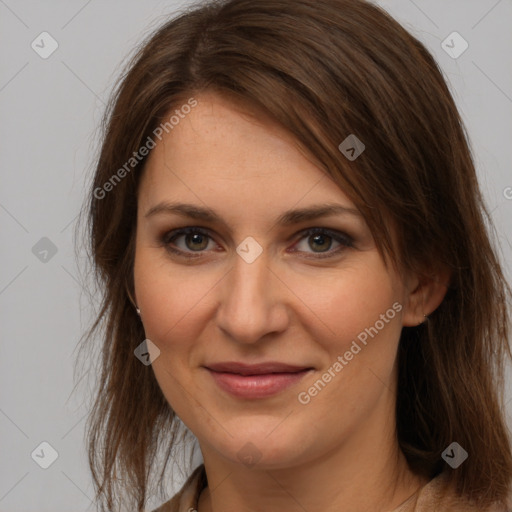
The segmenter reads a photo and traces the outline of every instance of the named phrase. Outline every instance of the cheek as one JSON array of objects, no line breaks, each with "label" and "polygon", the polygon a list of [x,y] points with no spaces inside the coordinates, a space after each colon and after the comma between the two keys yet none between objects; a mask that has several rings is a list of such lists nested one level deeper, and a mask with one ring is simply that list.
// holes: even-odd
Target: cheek
[{"label": "cheek", "polygon": [[393,388],[396,353],[402,325],[401,321],[402,299],[398,282],[393,274],[389,274],[378,258],[368,258],[363,262],[345,269],[321,283],[316,282],[313,294],[310,280],[302,282],[302,289],[297,292],[308,298],[307,306],[317,314],[309,327],[310,336],[314,341],[316,353],[320,347],[322,354],[322,367],[316,375],[302,386],[298,399],[301,404],[314,403],[313,408],[332,410],[333,403],[345,404],[340,410],[332,414],[333,432],[339,427],[349,428],[352,423],[369,415],[383,393]]},{"label": "cheek", "polygon": [[173,354],[181,351],[183,347],[190,347],[190,340],[196,338],[200,327],[199,318],[203,313],[208,302],[208,295],[214,287],[218,279],[204,271],[188,269],[181,271],[176,271],[176,267],[172,268],[162,257],[149,250],[142,249],[137,253],[134,270],[135,290],[147,338],[156,343],[162,353],[172,349]]},{"label": "cheek", "polygon": [[[310,329],[311,338],[315,340],[316,350],[321,347],[323,355],[321,370],[301,387],[298,402],[308,411],[330,411],[324,422],[332,427],[327,430],[334,441],[339,432],[347,432],[372,415],[378,404],[382,402],[384,395],[391,405],[394,386],[396,353],[401,330],[401,302],[400,289],[394,277],[388,274],[385,268],[374,262],[347,269],[325,283],[324,291],[309,295],[308,306],[319,315]],[[307,285],[304,281],[302,294],[306,292]]]},{"label": "cheek", "polygon": [[379,258],[369,255],[366,259],[351,267],[345,268],[323,279],[305,279],[297,281],[293,289],[298,297],[305,298],[304,303],[313,314],[306,315],[312,319],[311,330],[318,342],[323,339],[330,353],[333,349],[344,351],[359,334],[362,340],[369,329],[374,334],[375,323],[381,338],[388,337],[395,339],[399,336],[401,328],[401,297],[396,277],[388,273]]},{"label": "cheek", "polygon": [[206,275],[201,278],[192,278],[190,272],[176,272],[175,268],[171,270],[169,264],[158,257],[150,250],[142,250],[137,254],[134,271],[135,290],[146,337],[159,347],[160,355],[151,363],[154,374],[167,401],[179,417],[193,423],[194,414],[191,414],[190,399],[190,390],[194,388],[194,375],[190,370],[194,356],[201,331],[204,327],[205,307],[208,303],[208,292],[215,284],[216,280]]}]

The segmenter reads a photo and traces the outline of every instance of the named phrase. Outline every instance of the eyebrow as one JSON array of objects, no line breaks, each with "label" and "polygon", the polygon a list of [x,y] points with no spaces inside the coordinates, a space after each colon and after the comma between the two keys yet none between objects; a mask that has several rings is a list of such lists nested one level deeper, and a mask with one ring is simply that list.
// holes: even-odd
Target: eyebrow
[{"label": "eyebrow", "polygon": [[[286,211],[276,219],[276,223],[282,225],[286,226],[308,221],[327,216],[344,215],[352,215],[362,218],[361,212],[355,208],[351,208],[335,203],[325,203],[327,204],[313,205],[308,207]],[[200,220],[225,224],[221,217],[213,210],[209,208],[191,204],[171,202],[164,201],[150,208],[145,214],[145,218],[163,214],[175,214],[181,216]]]}]

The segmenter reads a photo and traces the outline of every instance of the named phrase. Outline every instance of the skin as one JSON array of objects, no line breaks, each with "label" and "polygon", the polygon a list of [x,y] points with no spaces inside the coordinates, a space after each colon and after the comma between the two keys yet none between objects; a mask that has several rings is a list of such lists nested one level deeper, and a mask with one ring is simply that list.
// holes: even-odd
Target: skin
[{"label": "skin", "polygon": [[[275,219],[286,210],[329,202],[355,209],[354,204],[298,146],[290,134],[252,108],[209,92],[200,94],[197,105],[151,152],[140,184],[134,274],[136,300],[147,336],[161,351],[152,364],[155,376],[170,406],[196,436],[202,452],[209,484],[200,497],[199,512],[262,511],[354,512],[394,510],[427,482],[410,471],[397,443],[395,430],[396,354],[402,326],[420,324],[441,302],[445,292],[438,277],[427,281],[414,276],[400,277],[392,267],[386,268],[363,217],[346,213],[283,227]],[[301,382],[269,398],[250,400],[232,397],[217,386],[204,365],[226,361],[276,361],[315,368]],[[346,352],[357,335],[374,324],[396,302],[403,307],[308,404],[299,403],[298,394],[312,386]],[[166,212],[145,216],[150,209],[164,201],[189,203],[215,210],[223,222],[197,220]],[[182,236],[167,244],[199,257],[189,259],[170,253],[162,239],[173,229],[197,226],[209,231],[210,238]],[[235,250],[249,235],[257,241],[264,252],[249,265]],[[323,240],[301,232],[315,226],[350,235],[354,244],[346,246],[325,234]],[[251,468],[239,460],[238,453],[250,441],[261,459]]]}]

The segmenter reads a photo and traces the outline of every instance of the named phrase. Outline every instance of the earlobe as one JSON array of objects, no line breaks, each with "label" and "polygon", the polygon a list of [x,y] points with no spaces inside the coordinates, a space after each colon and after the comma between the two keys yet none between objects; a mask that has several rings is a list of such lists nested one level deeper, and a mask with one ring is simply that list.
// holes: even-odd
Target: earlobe
[{"label": "earlobe", "polygon": [[402,320],[404,326],[412,327],[420,325],[428,320],[428,316],[438,308],[446,295],[448,289],[450,278],[450,272],[446,269],[441,272],[433,274],[417,276],[413,283],[406,299]]}]

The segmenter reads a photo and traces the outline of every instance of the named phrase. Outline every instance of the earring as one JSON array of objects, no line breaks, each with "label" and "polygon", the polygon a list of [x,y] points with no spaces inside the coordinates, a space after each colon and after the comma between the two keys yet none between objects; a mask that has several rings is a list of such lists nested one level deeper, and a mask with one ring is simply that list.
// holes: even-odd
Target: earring
[{"label": "earring", "polygon": [[127,295],[130,301],[135,308],[138,315],[140,316],[140,310],[136,304],[132,297],[129,289],[127,285],[128,284],[125,284],[125,288],[127,293]]}]

